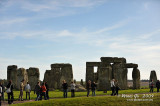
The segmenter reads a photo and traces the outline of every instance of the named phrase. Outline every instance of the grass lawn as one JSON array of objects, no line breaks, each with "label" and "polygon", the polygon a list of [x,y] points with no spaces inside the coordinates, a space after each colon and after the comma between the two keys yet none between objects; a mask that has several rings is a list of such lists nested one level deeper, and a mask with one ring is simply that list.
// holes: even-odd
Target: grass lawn
[{"label": "grass lawn", "polygon": [[[13,106],[21,105],[26,106],[32,105],[37,106],[41,106],[39,105],[44,106],[85,106],[83,105],[88,106],[99,106],[114,105],[129,106],[146,105],[159,106],[160,102],[160,93],[153,93],[154,97],[148,97],[143,99],[147,100],[145,99],[150,99],[150,100],[152,99],[153,101],[127,101],[127,98],[120,97],[116,96],[105,96],[89,97],[84,97],[68,98],[54,99],[38,101],[30,102],[19,104],[14,104]],[[140,97],[136,99],[142,99],[143,94],[139,94]],[[130,97],[129,99],[131,99]],[[133,98],[134,100],[134,97]]]},{"label": "grass lawn", "polygon": [[[128,90],[121,90],[120,89],[119,94],[129,94],[144,93],[148,93],[149,91],[149,89],[144,89],[134,90],[130,89]],[[63,98],[63,92],[59,91],[50,91],[49,93],[49,97],[52,98]],[[87,94],[87,92],[75,92],[75,96],[77,97],[86,96]],[[107,93],[103,93],[103,91],[96,91],[96,95],[110,95],[111,93],[111,91],[107,91]],[[18,100],[20,92],[21,91],[14,91],[14,99],[17,100]],[[34,94],[33,90],[31,93],[31,99],[35,99],[36,98],[36,94]],[[23,96],[24,100],[25,98],[26,93],[24,91]],[[68,92],[68,97],[71,97],[71,92]],[[5,92],[5,98],[7,101],[7,95]],[[90,94],[91,96],[91,93]]]}]

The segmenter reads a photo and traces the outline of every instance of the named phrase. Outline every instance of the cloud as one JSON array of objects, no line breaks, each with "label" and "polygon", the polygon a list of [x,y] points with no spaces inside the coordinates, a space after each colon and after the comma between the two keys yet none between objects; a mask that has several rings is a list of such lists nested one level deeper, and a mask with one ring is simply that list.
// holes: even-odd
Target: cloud
[{"label": "cloud", "polygon": [[15,24],[22,23],[28,20],[27,18],[11,18],[13,19],[8,19],[0,20],[0,25],[2,26],[6,25],[10,25]]},{"label": "cloud", "polygon": [[140,35],[140,38],[145,39],[147,39],[154,36],[158,35],[159,37],[160,33],[160,29],[156,29],[158,30],[155,30],[151,32],[144,34]]}]

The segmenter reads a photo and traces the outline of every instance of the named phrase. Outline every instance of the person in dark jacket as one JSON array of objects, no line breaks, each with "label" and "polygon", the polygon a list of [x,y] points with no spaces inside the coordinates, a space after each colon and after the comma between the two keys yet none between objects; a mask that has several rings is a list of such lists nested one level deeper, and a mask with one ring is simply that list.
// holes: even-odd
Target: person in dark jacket
[{"label": "person in dark jacket", "polygon": [[11,92],[7,93],[8,95],[8,104],[13,104],[14,97],[13,94],[13,89],[12,80],[10,80],[7,86],[7,89],[10,89]]},{"label": "person in dark jacket", "polygon": [[118,80],[115,80],[115,95],[118,95],[118,92],[120,89],[119,85]]},{"label": "person in dark jacket", "polygon": [[34,91],[34,95],[36,92],[37,97],[35,101],[38,101],[40,98],[40,89],[41,85],[40,87],[40,82],[37,82],[37,86],[36,84]]},{"label": "person in dark jacket", "polygon": [[91,85],[92,95],[92,96],[96,96],[95,91],[97,86],[96,85],[94,81]]},{"label": "person in dark jacket", "polygon": [[49,87],[47,83],[48,82],[45,82],[46,90],[47,88],[46,95],[46,99],[50,100],[49,99]]},{"label": "person in dark jacket", "polygon": [[64,79],[62,84],[63,90],[63,94],[64,98],[67,98],[68,86],[68,85]]},{"label": "person in dark jacket", "polygon": [[153,92],[154,83],[152,79],[151,82],[149,84],[150,88],[150,92],[154,93]]},{"label": "person in dark jacket", "polygon": [[159,92],[160,84],[159,80],[158,79],[156,83],[157,91],[158,92]]},{"label": "person in dark jacket", "polygon": [[1,100],[5,101],[4,100],[4,97],[5,87],[1,81],[0,85],[2,88],[1,96]]},{"label": "person in dark jacket", "polygon": [[90,79],[87,83],[87,87],[86,85],[87,91],[87,98],[89,96],[91,87],[91,82]]}]

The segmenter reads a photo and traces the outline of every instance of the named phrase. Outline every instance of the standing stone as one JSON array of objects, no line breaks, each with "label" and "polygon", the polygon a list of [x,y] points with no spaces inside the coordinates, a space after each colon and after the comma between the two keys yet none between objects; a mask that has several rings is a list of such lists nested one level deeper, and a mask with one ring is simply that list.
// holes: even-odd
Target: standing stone
[{"label": "standing stone", "polygon": [[98,82],[98,90],[104,90],[102,91],[110,90],[110,82],[112,78],[112,67],[111,66],[107,66],[105,67],[101,67],[99,72],[98,75],[98,79],[99,77]]},{"label": "standing stone", "polygon": [[140,73],[139,69],[135,68],[134,68],[132,72],[133,84],[133,89],[140,89]]},{"label": "standing stone", "polygon": [[152,79],[154,83],[154,87],[156,87],[157,78],[156,71],[154,70],[152,70],[150,74],[150,82]]},{"label": "standing stone", "polygon": [[40,75],[39,70],[40,69],[32,67],[28,69],[27,68],[28,77],[28,81],[31,87],[31,90],[34,90],[35,86],[39,80]]},{"label": "standing stone", "polygon": [[119,87],[122,89],[127,89],[127,75],[128,71],[127,68],[124,68],[121,63],[115,63],[112,65],[113,69],[113,73],[112,77],[117,80],[118,80]]},{"label": "standing stone", "polygon": [[24,81],[24,85],[26,85],[28,80],[28,78],[27,71],[23,68],[19,68],[17,71],[17,89],[20,89],[20,84],[23,79]]},{"label": "standing stone", "polygon": [[76,80],[75,78],[73,82],[76,84]]},{"label": "standing stone", "polygon": [[[61,75],[60,82],[62,85],[62,81],[64,80],[68,83],[69,87],[70,85],[73,80],[73,76],[72,65],[70,64],[64,64],[61,68]],[[61,85],[60,86],[61,88]]]},{"label": "standing stone", "polygon": [[83,84],[83,80],[82,78],[80,83],[83,87],[84,85]]},{"label": "standing stone", "polygon": [[94,67],[92,66],[87,66],[86,69],[86,84],[90,79],[92,83],[93,80],[94,82]]},{"label": "standing stone", "polygon": [[63,64],[51,64],[51,70],[47,70],[45,73],[44,77],[44,81],[48,81],[47,82],[50,88],[59,89],[61,89],[62,83],[63,79],[64,81],[65,79],[69,86],[72,80],[73,82],[73,76],[72,65],[70,64],[65,64],[61,63]]},{"label": "standing stone", "polygon": [[12,80],[13,86],[16,87],[17,87],[17,66],[15,65],[10,65],[12,66],[8,66],[7,69],[7,81]]}]

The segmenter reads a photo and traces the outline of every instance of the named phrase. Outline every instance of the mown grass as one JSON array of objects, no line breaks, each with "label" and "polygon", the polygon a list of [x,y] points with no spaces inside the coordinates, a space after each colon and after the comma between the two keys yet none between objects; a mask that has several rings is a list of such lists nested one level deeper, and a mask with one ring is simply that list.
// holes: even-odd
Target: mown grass
[{"label": "mown grass", "polygon": [[[26,106],[32,105],[37,106],[41,106],[39,105],[44,106],[99,106],[114,105],[114,106],[116,105],[120,106],[118,105],[127,106],[125,105],[130,106],[145,105],[149,106],[147,105],[158,106],[160,103],[160,93],[156,94],[157,93],[154,93],[154,97],[152,98],[145,98],[148,99],[153,99],[153,101],[127,101],[127,98],[120,97],[116,96],[105,96],[89,97],[84,97],[68,98],[55,99],[47,100],[30,102],[19,104],[15,104],[12,106],[17,106],[21,105]],[[141,96],[143,95],[141,94],[140,94]]]},{"label": "mown grass", "polygon": [[[149,89],[142,89],[134,90],[130,89],[128,90],[121,90],[120,89],[119,94],[129,94],[144,93],[148,93],[149,91]],[[50,91],[49,93],[49,97],[52,98],[63,98],[63,92],[56,90],[58,91]],[[75,92],[75,96],[78,97],[86,96],[88,94],[85,92]],[[105,93],[102,91],[96,91],[96,95],[110,95],[111,93],[111,91],[107,91],[107,93]],[[14,91],[14,99],[16,100],[20,99],[19,98],[20,91]],[[33,90],[31,93],[31,99],[35,99],[36,98],[36,94],[34,94]],[[24,91],[23,95],[23,99],[26,99],[26,94]],[[68,97],[71,97],[71,92],[68,92]],[[5,98],[7,101],[7,95],[5,92]],[[90,96],[92,93],[93,92],[90,92]]]},{"label": "mown grass", "polygon": [[[128,90],[121,90],[120,89],[119,94],[129,94],[144,93],[148,93],[149,91],[149,89],[142,89],[134,90],[130,89]],[[56,90],[58,91],[50,91],[49,93],[49,97],[52,98],[63,98],[63,92]],[[85,92],[75,92],[75,96],[78,97],[86,96],[88,94]],[[107,93],[105,93],[102,91],[96,91],[96,95],[110,95],[111,93],[111,91],[107,91]],[[20,99],[19,98],[20,91],[14,91],[14,99],[16,100]],[[33,90],[31,93],[31,99],[35,99],[36,98],[36,94],[34,94]],[[23,99],[26,99],[26,94],[24,91],[23,95]],[[68,97],[71,97],[71,92],[68,92]],[[7,95],[5,92],[5,98],[7,101]],[[92,93],[93,92],[90,92],[90,96]]]}]

